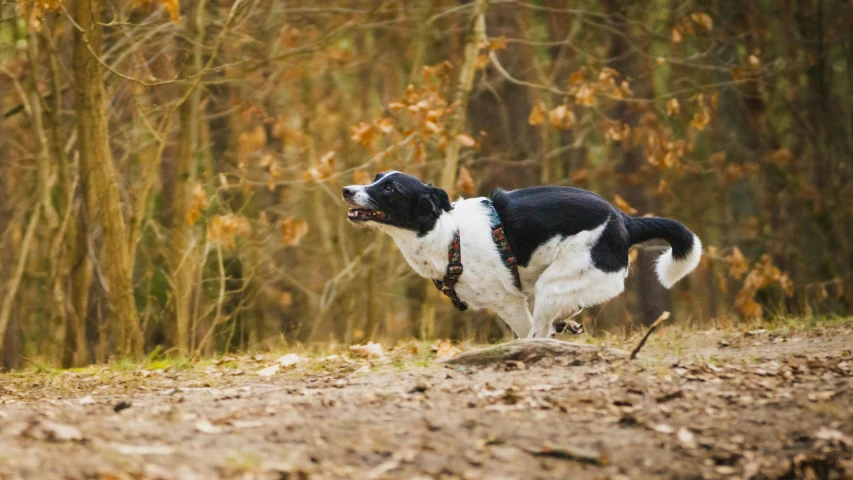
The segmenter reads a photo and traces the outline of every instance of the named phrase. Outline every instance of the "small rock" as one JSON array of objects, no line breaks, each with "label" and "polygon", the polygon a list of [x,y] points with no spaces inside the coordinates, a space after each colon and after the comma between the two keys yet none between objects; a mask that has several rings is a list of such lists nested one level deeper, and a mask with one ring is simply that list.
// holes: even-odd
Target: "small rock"
[{"label": "small rock", "polygon": [[685,447],[690,448],[696,448],[698,445],[694,435],[691,431],[684,427],[681,427],[678,431],[677,436],[679,440]]},{"label": "small rock", "polygon": [[260,376],[266,377],[270,377],[276,374],[280,368],[280,364],[275,364],[268,367],[262,369],[256,372]]},{"label": "small rock", "polygon": [[665,424],[657,424],[652,427],[652,429],[660,433],[669,434],[670,434],[674,432],[674,428],[669,425]]},{"label": "small rock", "polygon": [[277,363],[284,367],[292,366],[305,361],[305,359],[296,354],[287,354],[282,356],[277,359]]}]

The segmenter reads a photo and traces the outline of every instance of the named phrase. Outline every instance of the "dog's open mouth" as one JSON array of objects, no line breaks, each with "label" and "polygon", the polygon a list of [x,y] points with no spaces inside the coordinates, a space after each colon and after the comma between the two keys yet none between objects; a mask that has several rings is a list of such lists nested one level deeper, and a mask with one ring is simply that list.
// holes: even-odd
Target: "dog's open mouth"
[{"label": "dog's open mouth", "polygon": [[350,208],[348,211],[348,219],[352,221],[356,221],[387,220],[387,214],[383,212],[362,207]]}]

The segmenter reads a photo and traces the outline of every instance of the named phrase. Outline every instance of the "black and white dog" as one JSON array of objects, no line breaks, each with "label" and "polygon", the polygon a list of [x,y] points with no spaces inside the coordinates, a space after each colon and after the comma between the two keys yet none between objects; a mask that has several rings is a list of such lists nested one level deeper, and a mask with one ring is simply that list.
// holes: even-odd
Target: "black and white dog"
[{"label": "black and white dog", "polygon": [[[615,297],[623,291],[628,270],[629,246],[652,239],[663,239],[671,245],[657,260],[656,273],[661,283],[668,288],[695,269],[702,255],[702,246],[698,237],[678,222],[663,218],[643,218],[627,216],[598,195],[584,190],[566,187],[535,187],[509,191],[497,190],[488,198],[461,199],[453,204],[444,190],[429,185],[410,175],[393,171],[377,175],[372,184],[343,187],[343,199],[353,207],[348,212],[349,221],[383,230],[393,238],[407,261],[418,274],[434,280],[440,289],[442,277],[447,284],[448,264],[456,244],[456,260],[464,267],[451,286],[461,304],[476,309],[488,308],[496,312],[512,329],[519,338],[543,338],[554,334],[554,321],[566,321],[586,307],[597,305]],[[502,224],[508,246],[496,242],[495,218]],[[534,304],[532,316],[528,306],[529,299]]]}]

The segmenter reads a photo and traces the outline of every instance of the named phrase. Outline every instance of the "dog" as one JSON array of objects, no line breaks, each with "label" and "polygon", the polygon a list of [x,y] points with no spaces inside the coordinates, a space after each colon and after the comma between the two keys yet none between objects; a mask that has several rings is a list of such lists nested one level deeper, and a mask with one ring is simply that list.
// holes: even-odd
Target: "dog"
[{"label": "dog", "polygon": [[488,197],[464,199],[451,203],[447,192],[405,173],[391,171],[378,174],[370,185],[353,185],[342,188],[343,200],[351,206],[347,215],[351,223],[381,230],[392,237],[410,266],[420,275],[430,279],[461,309],[490,309],[499,315],[519,338],[547,338],[557,333],[557,326],[564,324],[578,334],[583,327],[570,319],[583,309],[608,301],[623,292],[629,264],[629,249],[632,245],[653,239],[663,239],[670,245],[656,261],[656,275],[662,285],[668,288],[695,269],[703,255],[700,239],[682,224],[666,218],[630,217],[593,192],[569,187],[543,186],[507,191],[497,189]]}]

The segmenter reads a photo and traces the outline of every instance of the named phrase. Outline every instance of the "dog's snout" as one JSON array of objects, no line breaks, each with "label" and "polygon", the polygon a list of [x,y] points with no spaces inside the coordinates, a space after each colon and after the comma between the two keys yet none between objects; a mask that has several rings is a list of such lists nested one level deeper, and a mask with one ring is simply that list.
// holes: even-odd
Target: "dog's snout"
[{"label": "dog's snout", "polygon": [[353,187],[348,187],[350,186],[346,187],[343,187],[342,192],[343,197],[346,199],[352,198],[355,194],[357,190]]}]

